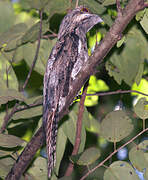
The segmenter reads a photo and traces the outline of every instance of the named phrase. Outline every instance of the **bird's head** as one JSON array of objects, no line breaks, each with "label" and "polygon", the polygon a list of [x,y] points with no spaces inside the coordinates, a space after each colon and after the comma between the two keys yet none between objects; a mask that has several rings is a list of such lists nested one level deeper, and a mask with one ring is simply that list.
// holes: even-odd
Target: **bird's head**
[{"label": "bird's head", "polygon": [[99,23],[103,22],[103,21],[99,16],[95,14],[91,14],[87,8],[83,6],[80,6],[78,7],[67,14],[62,21],[62,22],[59,29],[58,38],[59,39],[63,36],[69,33],[70,33],[75,30],[78,32],[79,31],[83,31],[79,33],[81,34],[82,33],[86,34],[93,26]]}]

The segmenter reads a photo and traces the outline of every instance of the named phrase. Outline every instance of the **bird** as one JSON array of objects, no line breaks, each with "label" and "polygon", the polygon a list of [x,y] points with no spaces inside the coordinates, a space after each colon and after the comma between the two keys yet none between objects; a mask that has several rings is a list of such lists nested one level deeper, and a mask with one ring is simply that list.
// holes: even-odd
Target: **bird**
[{"label": "bird", "polygon": [[50,179],[54,167],[56,162],[56,140],[58,127],[59,115],[60,112],[65,105],[66,97],[69,93],[71,84],[76,78],[76,77],[88,59],[88,54],[86,34],[93,26],[104,21],[97,15],[92,13],[84,6],[79,6],[68,13],[63,19],[60,25],[56,43],[51,52],[48,59],[44,76],[43,101],[43,127],[45,134],[46,142],[46,146],[48,170],[48,176]]}]

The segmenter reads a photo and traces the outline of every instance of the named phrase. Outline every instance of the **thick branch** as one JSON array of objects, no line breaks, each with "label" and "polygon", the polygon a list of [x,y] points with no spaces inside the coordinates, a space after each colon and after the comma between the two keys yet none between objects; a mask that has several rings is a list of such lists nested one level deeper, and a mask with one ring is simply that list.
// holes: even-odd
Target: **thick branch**
[{"label": "thick branch", "polygon": [[[66,100],[65,106],[62,110],[60,114],[60,118],[62,118],[75,97],[81,88],[89,77],[94,71],[98,64],[100,64],[113,46],[114,46],[121,36],[122,33],[125,29],[128,24],[136,14],[138,11],[143,9],[148,5],[144,3],[144,0],[130,0],[127,6],[123,9],[122,14],[123,15],[118,16],[115,22],[106,35],[101,44],[97,47],[95,51],[92,55],[84,65],[83,68],[73,83],[70,88],[70,92],[67,97]],[[8,175],[6,179],[7,180],[18,180],[21,176],[24,171],[25,171],[36,152],[41,146],[43,142],[43,135],[42,128],[40,128],[36,134],[32,139],[31,141],[24,150],[20,156],[18,160],[14,165],[14,166],[11,171]],[[26,157],[26,153],[27,155],[27,161],[25,161]],[[19,175],[19,176],[14,175],[16,174]]]}]

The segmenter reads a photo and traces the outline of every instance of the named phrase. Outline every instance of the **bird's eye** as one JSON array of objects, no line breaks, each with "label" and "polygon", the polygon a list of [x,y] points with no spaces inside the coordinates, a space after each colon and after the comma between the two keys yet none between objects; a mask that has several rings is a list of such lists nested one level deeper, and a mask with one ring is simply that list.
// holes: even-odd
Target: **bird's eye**
[{"label": "bird's eye", "polygon": [[81,11],[82,12],[88,12],[90,11],[86,8],[82,8]]}]

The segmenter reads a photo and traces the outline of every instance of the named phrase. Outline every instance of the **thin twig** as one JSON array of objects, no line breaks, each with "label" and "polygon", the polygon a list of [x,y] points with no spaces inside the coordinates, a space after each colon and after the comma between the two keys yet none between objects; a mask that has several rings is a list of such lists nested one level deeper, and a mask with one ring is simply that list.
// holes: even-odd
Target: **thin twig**
[{"label": "thin twig", "polygon": [[100,94],[100,92],[92,94],[88,94],[85,96],[105,96],[110,95],[123,94],[132,93],[136,93],[146,96],[148,96],[148,94],[140,92],[141,91],[133,90],[116,90],[118,91],[106,92],[101,92]]},{"label": "thin twig", "polygon": [[42,31],[42,10],[40,10],[40,27],[39,31],[38,42],[36,51],[32,65],[26,79],[24,84],[23,87],[23,91],[25,89],[30,78],[32,72],[34,68],[38,57],[40,46],[41,37]]},{"label": "thin twig", "polygon": [[[80,145],[81,141],[81,137],[82,123],[84,108],[84,103],[86,96],[87,89],[88,85],[88,80],[84,88],[83,95],[81,98],[79,107],[78,120],[77,118],[76,133],[75,142],[73,150],[72,155],[76,155],[78,152]],[[65,176],[70,176],[73,170],[74,164],[71,162],[70,162],[65,174]]]},{"label": "thin twig", "polygon": [[4,121],[0,130],[0,133],[3,133],[4,129],[5,130],[10,119],[16,111],[18,104],[17,102],[9,114],[7,112],[4,118]]},{"label": "thin twig", "polygon": [[93,169],[89,170],[89,172],[84,175],[80,180],[84,180],[89,174],[95,171],[95,170],[103,165],[104,165],[104,163],[108,160],[115,154],[120,150],[122,149],[133,141],[138,137],[147,131],[148,131],[148,127],[147,129],[145,129],[138,134],[123,145],[117,149],[112,153],[105,159],[95,167]]}]

